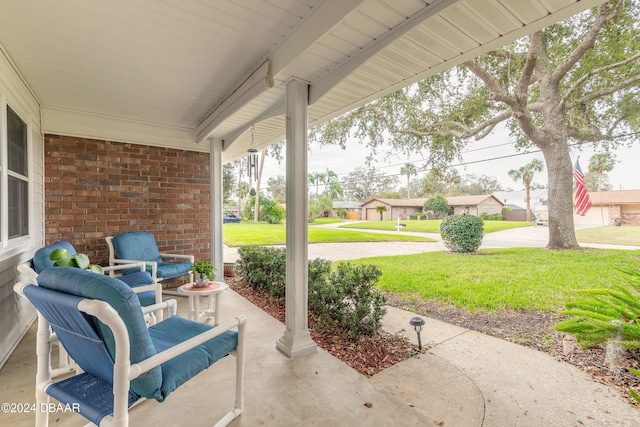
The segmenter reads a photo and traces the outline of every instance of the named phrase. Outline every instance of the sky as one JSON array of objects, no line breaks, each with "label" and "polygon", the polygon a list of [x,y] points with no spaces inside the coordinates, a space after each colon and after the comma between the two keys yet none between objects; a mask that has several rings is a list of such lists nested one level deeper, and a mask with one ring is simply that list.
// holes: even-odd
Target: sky
[{"label": "sky", "polygon": [[[484,175],[495,177],[505,190],[509,188],[515,190],[523,189],[521,182],[514,182],[508,175],[509,170],[519,168],[536,158],[544,162],[544,158],[541,152],[523,154],[516,151],[507,130],[499,129],[484,139],[472,142],[463,154],[463,164],[456,161],[454,165],[461,176],[469,174]],[[308,172],[324,172],[329,169],[335,172],[339,178],[343,178],[359,166],[365,166],[365,160],[369,149],[355,141],[349,141],[346,151],[337,146],[329,146],[321,147],[311,144],[308,159]],[[620,147],[614,151],[617,161],[612,171],[607,175],[614,190],[640,189],[640,174],[637,169],[640,165],[640,144],[636,143],[632,148]],[[406,186],[406,177],[400,174],[400,169],[406,162],[413,162],[419,170],[426,162],[420,154],[409,157],[403,155],[390,159],[385,159],[383,155],[379,155],[376,162],[372,164],[376,169],[390,175],[400,175],[400,186]],[[592,144],[583,144],[582,149],[572,148],[570,155],[573,163],[579,155],[581,169],[586,174],[591,156],[601,151],[595,150]],[[267,157],[263,174],[263,181],[265,184],[270,176],[285,175],[285,165],[284,160],[280,165],[272,158]],[[534,183],[547,185],[546,167],[544,172],[534,175]],[[426,172],[418,172],[418,179],[424,176]],[[412,182],[417,178],[412,177]]]}]

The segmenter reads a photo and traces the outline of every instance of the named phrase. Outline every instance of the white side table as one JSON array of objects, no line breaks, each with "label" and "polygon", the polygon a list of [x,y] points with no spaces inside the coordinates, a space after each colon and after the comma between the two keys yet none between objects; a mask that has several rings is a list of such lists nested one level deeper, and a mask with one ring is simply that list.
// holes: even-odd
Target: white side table
[{"label": "white side table", "polygon": [[[228,289],[228,285],[223,282],[209,282],[209,285],[204,287],[195,287],[193,283],[189,283],[179,287],[178,292],[189,297],[189,308],[188,315],[189,319],[199,321],[202,316],[214,317],[214,325],[219,325],[219,295]],[[208,309],[201,312],[199,305],[201,296],[208,296]]]}]

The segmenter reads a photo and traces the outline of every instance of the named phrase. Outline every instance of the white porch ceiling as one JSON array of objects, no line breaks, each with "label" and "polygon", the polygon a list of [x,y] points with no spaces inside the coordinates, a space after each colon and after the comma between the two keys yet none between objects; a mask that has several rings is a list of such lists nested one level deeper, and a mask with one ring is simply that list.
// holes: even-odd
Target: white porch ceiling
[{"label": "white porch ceiling", "polygon": [[[0,44],[42,106],[44,132],[169,146],[208,152],[208,137],[225,142],[224,162],[244,156],[252,139],[247,129],[255,123],[255,141],[257,149],[285,138],[284,101],[287,81],[295,77],[310,83],[309,125],[316,124],[593,6],[604,0],[147,0],[0,0]],[[268,66],[273,78],[272,87],[263,80]]]}]

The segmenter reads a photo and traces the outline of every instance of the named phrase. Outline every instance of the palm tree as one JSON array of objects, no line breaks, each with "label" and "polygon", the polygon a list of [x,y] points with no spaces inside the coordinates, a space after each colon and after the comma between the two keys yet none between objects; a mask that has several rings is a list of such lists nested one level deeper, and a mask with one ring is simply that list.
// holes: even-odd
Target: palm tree
[{"label": "palm tree", "polygon": [[325,174],[318,172],[312,172],[308,174],[309,185],[315,185],[316,189],[316,196],[320,195],[319,194],[319,185],[325,181]]},{"label": "palm tree", "polygon": [[522,180],[525,187],[526,197],[526,201],[527,221],[531,223],[532,219],[530,201],[530,192],[531,184],[535,172],[541,172],[544,167],[543,163],[538,159],[533,159],[531,162],[521,167],[517,170],[512,169],[508,171],[508,175],[516,182]]},{"label": "palm tree", "polygon": [[596,154],[591,157],[589,163],[589,172],[595,174],[598,178],[598,183],[596,191],[601,191],[602,187],[602,183],[605,173],[609,172],[613,169],[615,162],[615,158],[609,153],[599,153],[601,154]]},{"label": "palm tree", "polygon": [[380,221],[384,220],[383,219],[383,212],[385,212],[387,211],[387,207],[383,205],[378,205],[380,206],[376,206],[376,211],[379,212],[380,216]]},{"label": "palm tree", "polygon": [[417,169],[413,163],[405,163],[405,165],[401,167],[400,172],[401,174],[405,174],[407,178],[407,198],[411,199],[411,189],[410,191],[411,183],[411,175],[415,175],[417,173]]}]

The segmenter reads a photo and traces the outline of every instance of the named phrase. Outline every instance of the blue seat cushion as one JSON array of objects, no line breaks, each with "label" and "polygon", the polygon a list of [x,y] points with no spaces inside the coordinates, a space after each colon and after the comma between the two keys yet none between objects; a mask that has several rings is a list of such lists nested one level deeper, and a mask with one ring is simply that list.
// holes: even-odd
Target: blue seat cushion
[{"label": "blue seat cushion", "polygon": [[[149,272],[145,271],[137,271],[137,272],[125,275],[119,277],[117,278],[132,288],[149,285],[154,283],[154,282]],[[141,306],[145,307],[156,303],[155,295],[155,291],[144,291],[146,292],[137,293]]]},{"label": "blue seat cushion", "polygon": [[[210,340],[162,364],[162,375],[161,398],[155,398],[160,402],[173,391],[197,374],[210,366],[221,358],[229,354],[237,346],[238,336],[237,331],[227,331],[217,337]],[[191,321],[178,316],[173,316],[149,328],[149,332],[156,351],[160,352],[213,328],[213,326],[198,322]]]},{"label": "blue seat cushion", "polygon": [[53,267],[54,263],[50,258],[50,254],[55,250],[60,248],[67,249],[72,256],[76,254],[75,248],[69,242],[65,241],[59,241],[57,242],[39,249],[36,251],[32,260],[32,266],[36,273],[40,273],[46,269]]},{"label": "blue seat cushion", "polygon": [[113,237],[112,241],[116,254],[117,258],[122,259],[147,261],[162,262],[160,254],[154,235],[150,232],[140,232],[134,232],[124,233]]},{"label": "blue seat cushion", "polygon": [[[193,265],[193,264],[189,262],[171,263],[167,263],[163,262],[158,264],[157,269],[157,276],[165,279],[169,279],[174,277],[178,277],[189,273],[189,271]],[[150,266],[147,266],[148,270],[150,270]]]},{"label": "blue seat cushion", "polygon": [[[86,298],[105,301],[115,309],[127,327],[130,344],[130,363],[137,363],[156,354],[155,348],[150,336],[142,313],[139,299],[130,287],[116,278],[70,267],[45,269],[38,277],[38,284],[42,287]],[[131,389],[140,396],[157,399],[161,396],[162,372],[159,366],[131,381]],[[110,328],[98,321],[98,329],[113,360],[115,360],[115,341]]]}]

